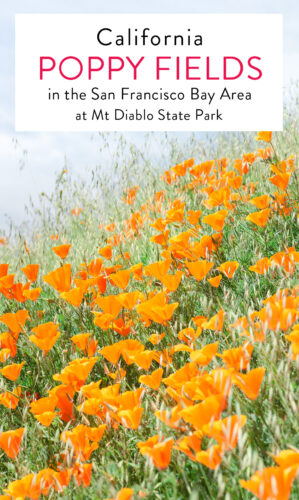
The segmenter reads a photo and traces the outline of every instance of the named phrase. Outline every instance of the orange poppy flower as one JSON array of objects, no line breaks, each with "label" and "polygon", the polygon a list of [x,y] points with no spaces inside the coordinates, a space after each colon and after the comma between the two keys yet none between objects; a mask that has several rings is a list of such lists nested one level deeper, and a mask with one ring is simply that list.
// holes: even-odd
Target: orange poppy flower
[{"label": "orange poppy flower", "polygon": [[24,296],[23,292],[29,288],[30,284],[29,281],[27,284],[23,285],[23,284],[19,282],[12,285],[12,286],[10,289],[10,291],[12,295],[15,300],[21,303],[23,303],[26,301],[26,297]]},{"label": "orange poppy flower", "polygon": [[127,339],[129,340],[124,340],[119,342],[121,349],[121,353],[126,363],[130,365],[130,364],[134,364],[136,355],[139,354],[144,351],[144,345],[139,342],[138,340],[132,339]]},{"label": "orange poppy flower", "polygon": [[67,385],[61,384],[48,391],[49,397],[55,397],[57,400],[56,406],[60,409],[59,415],[62,420],[66,422],[74,418],[73,413],[73,398],[75,390],[73,386],[74,384],[69,384]]},{"label": "orange poppy flower", "polygon": [[[160,324],[164,325],[171,319],[173,314],[177,307],[178,307],[179,303],[175,302],[177,303],[166,304],[162,306],[155,306],[151,308],[151,310],[148,309],[150,319]],[[146,308],[146,303],[145,306]]]},{"label": "orange poppy flower", "polygon": [[173,346],[169,351],[170,356],[173,356],[174,353],[179,352],[192,352],[192,348],[188,345],[182,344],[177,344]]},{"label": "orange poppy flower", "polygon": [[117,382],[119,382],[125,378],[126,376],[126,371],[124,369],[120,368],[121,369],[117,369],[116,372],[107,372],[107,375]]},{"label": "orange poppy flower", "polygon": [[84,487],[88,487],[90,483],[91,479],[92,468],[92,464],[83,464],[76,462],[76,463],[72,469],[72,476],[75,480],[78,486],[82,485]]},{"label": "orange poppy flower", "polygon": [[114,266],[105,267],[104,270],[105,274],[108,276],[113,273],[117,273],[117,271],[118,271],[123,267],[119,264],[115,264]]},{"label": "orange poppy flower", "polygon": [[216,355],[219,341],[214,343],[208,344],[199,350],[192,351],[190,354],[190,357],[192,361],[203,366],[207,366]]},{"label": "orange poppy flower", "polygon": [[194,159],[190,159],[178,164],[171,168],[172,171],[178,176],[185,176],[187,169],[192,167],[194,163]]},{"label": "orange poppy flower", "polygon": [[52,322],[42,324],[37,327],[33,328],[32,330],[35,335],[31,335],[29,338],[30,341],[34,343],[34,344],[45,352],[47,352],[52,348],[59,337],[61,333],[58,331],[59,325]]},{"label": "orange poppy flower", "polygon": [[97,281],[95,281],[97,289],[99,294],[104,294],[106,290],[107,284],[107,280],[106,276],[100,276],[94,279]]},{"label": "orange poppy flower", "polygon": [[139,352],[134,355],[134,361],[140,369],[141,368],[147,370],[149,370],[151,366],[153,360],[156,360],[156,355],[157,355],[156,351],[148,350],[144,350],[141,352]]},{"label": "orange poppy flower", "polygon": [[167,243],[169,235],[169,230],[163,232],[158,235],[152,236],[150,239],[150,241],[157,244],[162,246],[164,249],[167,245]]},{"label": "orange poppy flower", "polygon": [[39,297],[42,290],[39,286],[38,288],[23,290],[23,296],[32,301],[36,301]]},{"label": "orange poppy flower", "polygon": [[239,266],[239,263],[236,261],[228,261],[226,262],[221,264],[217,269],[221,271],[227,278],[231,279],[233,278],[235,273]]},{"label": "orange poppy flower", "polygon": [[265,372],[265,367],[260,367],[255,369],[254,369],[245,374],[238,374],[236,373],[232,375],[233,384],[240,388],[245,395],[249,398],[253,400],[257,399],[263,379]]},{"label": "orange poppy flower", "polygon": [[47,396],[49,397],[44,397],[36,400],[36,401],[31,402],[30,407],[30,411],[35,415],[43,414],[43,413],[47,412],[51,412],[55,410],[56,405],[58,401],[56,397],[54,396]]},{"label": "orange poppy flower", "polygon": [[84,461],[88,460],[91,454],[94,450],[98,448],[98,442],[102,439],[104,432],[106,428],[106,424],[101,425],[98,427],[89,427],[85,425],[81,424],[70,431],[64,431],[61,435],[61,440],[66,443],[70,443],[71,446],[75,454],[80,460]]},{"label": "orange poppy flower", "polygon": [[287,297],[284,299],[272,301],[267,302],[266,307],[261,310],[254,315],[261,320],[265,329],[266,328],[273,330],[281,329],[281,330],[285,331],[295,323],[296,319],[299,315],[299,313],[297,310],[298,303],[298,299],[294,299],[291,297]]},{"label": "orange poppy flower", "polygon": [[220,284],[222,277],[222,275],[218,275],[218,276],[211,278],[207,280],[213,287],[218,288]]},{"label": "orange poppy flower", "polygon": [[6,238],[0,238],[0,245],[4,245],[3,246],[7,245],[7,241]]},{"label": "orange poppy flower", "polygon": [[25,267],[21,269],[22,271],[26,276],[28,280],[28,281],[32,282],[36,281],[39,269],[39,265],[37,264],[30,264]]},{"label": "orange poppy flower", "polygon": [[225,314],[223,310],[220,310],[219,312],[207,321],[205,321],[201,324],[201,328],[203,329],[219,331],[222,330],[223,326],[224,314]]},{"label": "orange poppy flower", "polygon": [[180,207],[176,208],[171,208],[170,210],[166,211],[167,220],[168,224],[170,222],[182,222],[184,217],[184,207]]},{"label": "orange poppy flower", "polygon": [[233,167],[238,171],[240,175],[247,174],[248,174],[249,170],[248,165],[246,162],[244,164],[241,158],[237,158],[234,162]]},{"label": "orange poppy flower", "polygon": [[159,218],[155,220],[154,223],[150,224],[149,225],[155,229],[160,232],[164,232],[165,229],[168,223],[167,219]]},{"label": "orange poppy flower", "polygon": [[[116,495],[114,498],[106,499],[104,500],[130,500],[132,497],[134,493],[134,490],[130,488],[122,488]],[[140,497],[140,493],[139,491],[139,495]]]},{"label": "orange poppy flower", "polygon": [[188,269],[194,278],[198,281],[200,281],[205,278],[205,277],[214,265],[214,263],[206,261],[207,260],[197,260],[199,261],[191,262],[186,262],[186,265]]},{"label": "orange poppy flower", "polygon": [[187,407],[180,411],[179,415],[187,422],[189,423],[198,430],[202,430],[203,426],[209,423],[212,418],[219,419],[222,408],[222,403],[223,397],[221,394],[207,397],[204,401],[195,405]]},{"label": "orange poppy flower", "polygon": [[128,286],[131,274],[131,270],[121,270],[116,273],[110,274],[109,278],[113,285],[114,285],[122,289],[124,289]]},{"label": "orange poppy flower", "polygon": [[269,181],[276,186],[285,191],[287,189],[291,175],[291,173],[281,173],[269,178]]},{"label": "orange poppy flower", "polygon": [[134,279],[137,281],[138,281],[142,280],[143,268],[143,264],[141,263],[139,263],[132,266],[131,266],[130,270],[133,274]]},{"label": "orange poppy flower", "polygon": [[228,450],[236,448],[237,443],[239,430],[245,425],[247,418],[245,415],[234,415],[217,421],[213,421],[203,427],[203,432],[217,441],[219,445],[221,445],[224,450]]},{"label": "orange poppy flower", "polygon": [[135,306],[139,299],[140,301],[144,300],[144,296],[141,292],[137,291],[135,291],[128,293],[124,293],[117,295],[117,300],[120,302],[121,306],[129,310],[132,310]]},{"label": "orange poppy flower", "polygon": [[228,211],[224,209],[217,212],[213,214],[205,216],[202,220],[205,223],[209,225],[216,231],[222,231]]},{"label": "orange poppy flower", "polygon": [[140,405],[141,399],[144,393],[144,389],[140,387],[138,389],[131,391],[127,391],[121,394],[117,395],[117,396],[112,404],[113,404],[120,410],[130,409],[134,409],[137,405]]},{"label": "orange poppy flower", "polygon": [[291,467],[286,469],[279,467],[269,467],[257,472],[248,480],[240,480],[240,485],[251,492],[260,500],[288,500],[291,490],[293,481],[296,476],[297,472],[296,468]]},{"label": "orange poppy flower", "polygon": [[299,324],[298,324],[294,326],[290,333],[290,334],[285,336],[287,340],[291,342],[292,358],[296,360],[299,355]]},{"label": "orange poppy flower", "polygon": [[183,383],[188,381],[192,378],[197,376],[199,374],[199,370],[196,364],[194,363],[188,363],[174,373],[166,378],[163,379],[163,382],[168,386],[175,387],[179,387],[180,388]]},{"label": "orange poppy flower", "polygon": [[0,405],[2,405],[9,409],[14,409],[18,406],[20,395],[21,397],[21,389],[20,387],[16,387],[13,391],[12,393],[7,391],[3,393],[0,393]]},{"label": "orange poppy flower", "polygon": [[271,201],[271,200],[270,196],[266,195],[259,196],[251,199],[249,202],[254,205],[259,209],[264,209],[268,207]]},{"label": "orange poppy flower", "polygon": [[256,140],[260,140],[266,142],[271,142],[272,136],[272,132],[270,131],[259,131],[256,137],[255,138]]},{"label": "orange poppy flower", "polygon": [[[240,188],[242,184],[243,177],[240,174],[239,176],[235,176],[231,178],[228,179],[228,184],[231,188],[236,189],[240,189]],[[231,195],[230,199],[232,200],[232,196],[236,196],[235,195]],[[225,202],[224,204],[226,204],[226,199]]]},{"label": "orange poppy flower", "polygon": [[160,334],[153,334],[149,337],[148,341],[152,344],[154,345],[158,345],[162,340],[165,336],[166,334],[164,331],[163,333],[159,335]]},{"label": "orange poppy flower", "polygon": [[174,448],[186,454],[191,460],[196,461],[196,453],[200,451],[201,451],[201,443],[203,435],[202,431],[197,431],[192,434],[187,436],[183,436],[176,444]]},{"label": "orange poppy flower", "polygon": [[25,428],[18,428],[20,429],[5,431],[7,432],[1,432],[0,435],[0,446],[4,451],[9,458],[15,459],[19,453],[19,451],[22,439],[24,432]]},{"label": "orange poppy flower", "polygon": [[172,292],[176,291],[181,281],[183,274],[183,272],[181,271],[175,271],[177,272],[173,275],[166,275],[160,279],[162,283],[168,291],[172,291]]},{"label": "orange poppy flower", "polygon": [[257,149],[257,153],[260,158],[264,159],[264,160],[272,157],[273,153],[273,151],[271,147],[267,147],[263,149]]},{"label": "orange poppy flower", "polygon": [[149,375],[143,375],[138,378],[139,382],[146,385],[155,390],[158,390],[160,386],[163,374],[163,370],[162,368],[158,368],[158,369],[154,371]]},{"label": "orange poppy flower", "polygon": [[271,264],[273,263],[278,266],[283,267],[284,271],[291,274],[295,271],[295,263],[299,261],[299,253],[292,249],[289,249],[285,252],[279,252],[275,254],[269,259]]},{"label": "orange poppy flower", "polygon": [[9,358],[10,356],[11,358],[11,353],[10,349],[6,348],[4,348],[0,350],[0,361],[1,363],[5,363]]},{"label": "orange poppy flower", "polygon": [[125,189],[126,196],[123,198],[124,202],[130,205],[132,205],[135,201],[137,192],[139,188],[139,186],[135,186],[130,188],[129,187],[126,191]]},{"label": "orange poppy flower", "polygon": [[136,311],[141,315],[143,320],[147,322],[154,321],[158,323],[163,324],[167,323],[171,318],[174,312],[178,306],[178,303],[166,304],[166,297],[164,292],[160,292],[150,299],[136,306]]},{"label": "orange poppy flower", "polygon": [[188,222],[192,225],[197,225],[201,216],[202,212],[201,210],[189,210],[187,213],[187,218]]},{"label": "orange poppy flower", "polygon": [[165,410],[159,410],[155,412],[155,416],[164,423],[168,426],[174,429],[185,430],[185,427],[183,423],[182,425],[182,420],[179,415],[179,411],[180,412],[182,408],[180,404],[178,404],[170,410],[169,409]]},{"label": "orange poppy flower", "polygon": [[100,274],[102,269],[103,261],[101,258],[96,258],[98,259],[94,259],[89,263],[88,268],[88,272],[91,276],[96,277]]},{"label": "orange poppy flower", "polygon": [[7,275],[8,274],[9,264],[0,264],[0,278],[1,278]]},{"label": "orange poppy flower", "polygon": [[158,468],[163,470],[167,468],[170,462],[172,448],[174,444],[174,440],[170,439],[164,441],[160,441],[158,435],[153,436],[144,442],[138,442],[137,445],[139,449],[141,454],[146,456],[152,460],[154,465]]},{"label": "orange poppy flower", "polygon": [[0,345],[3,351],[4,350],[8,350],[9,352],[9,356],[14,357],[15,357],[17,350],[17,334],[13,334],[9,332],[4,332],[0,334]]},{"label": "orange poppy flower", "polygon": [[3,314],[0,318],[0,322],[4,323],[9,329],[12,333],[17,335],[21,332],[23,327],[24,327],[26,320],[29,319],[29,312],[26,310],[20,310],[15,313],[7,313]]},{"label": "orange poppy flower", "polygon": [[178,252],[183,251],[189,247],[189,240],[193,232],[192,230],[188,230],[180,233],[173,237],[169,239],[169,243],[171,252],[177,251]]},{"label": "orange poppy flower", "polygon": [[84,291],[79,287],[72,289],[68,291],[63,292],[60,294],[61,298],[62,298],[72,305],[76,307],[80,307],[81,304],[84,296]]},{"label": "orange poppy flower", "polygon": [[127,337],[130,333],[132,329],[133,325],[133,323],[131,320],[126,323],[125,322],[123,319],[124,318],[117,318],[112,322],[111,327],[113,330],[123,337]]},{"label": "orange poppy flower", "polygon": [[64,260],[67,256],[71,247],[71,245],[69,244],[62,244],[64,245],[55,246],[57,247],[52,247],[52,249],[57,256]]},{"label": "orange poppy flower", "polygon": [[[203,205],[208,209],[216,207],[228,201],[230,197],[230,191],[229,187],[225,187],[214,191],[210,194],[209,198],[203,202]],[[203,221],[209,224],[209,222],[205,221],[204,218]]]},{"label": "orange poppy flower", "polygon": [[254,347],[246,342],[242,347],[234,348],[223,351],[223,353],[219,355],[227,366],[234,369],[234,370],[239,371],[246,370],[251,358],[252,352]]},{"label": "orange poppy flower", "polygon": [[118,300],[118,296],[114,295],[110,295],[104,297],[98,296],[95,301],[96,304],[102,309],[104,313],[109,314],[113,317],[111,318],[116,318],[122,308],[122,304],[120,300]]},{"label": "orange poppy flower", "polygon": [[58,374],[53,375],[53,379],[62,383],[71,385],[75,390],[79,390],[86,380],[90,372],[94,366],[98,359],[98,357],[94,357],[90,358],[84,358],[76,359],[72,361]]},{"label": "orange poppy flower", "polygon": [[71,341],[81,350],[84,352],[90,357],[94,356],[98,343],[98,342],[91,338],[90,337],[91,333],[80,333],[82,334],[78,334],[71,337]]},{"label": "orange poppy flower", "polygon": [[60,267],[53,271],[43,277],[44,281],[54,288],[56,290],[61,293],[62,292],[68,292],[71,287],[71,264],[66,264]]},{"label": "orange poppy flower", "polygon": [[102,356],[110,362],[115,365],[117,364],[121,355],[121,347],[120,343],[115,343],[117,344],[109,345],[104,347],[99,351]]},{"label": "orange poppy flower", "polygon": [[107,259],[110,260],[112,256],[112,249],[111,245],[108,245],[104,247],[100,249],[99,249],[98,253]]},{"label": "orange poppy flower", "polygon": [[273,457],[275,461],[280,467],[285,468],[293,467],[294,466],[299,467],[299,451],[296,451],[292,449],[287,449],[279,452],[279,454]]},{"label": "orange poppy flower", "polygon": [[12,381],[16,381],[19,376],[23,366],[25,363],[25,361],[19,364],[13,363],[15,364],[8,365],[0,369],[0,374],[1,372],[3,376]]},{"label": "orange poppy flower", "polygon": [[144,268],[144,274],[147,276],[152,276],[161,281],[162,278],[167,275],[168,272],[171,264],[171,259],[167,259],[165,260],[153,263],[149,265]]},{"label": "orange poppy flower", "polygon": [[199,326],[196,331],[191,327],[189,327],[182,330],[178,333],[178,339],[182,341],[187,343],[189,345],[193,345],[195,341],[202,332],[201,328]]},{"label": "orange poppy flower", "polygon": [[10,482],[8,486],[4,491],[8,496],[9,499],[14,498],[18,498],[23,499],[27,497],[32,499],[37,500],[41,494],[41,488],[40,484],[37,480],[38,475],[32,473],[28,474],[21,479]]},{"label": "orange poppy flower", "polygon": [[214,166],[216,161],[210,160],[197,165],[195,165],[191,170],[190,168],[190,173],[196,177],[198,177],[198,178],[203,174],[206,176],[208,176],[211,170]]},{"label": "orange poppy flower", "polygon": [[266,209],[256,212],[254,212],[250,214],[245,219],[252,223],[261,227],[265,227],[266,224],[268,220],[269,216],[271,212],[271,209],[267,208]]},{"label": "orange poppy flower", "polygon": [[202,324],[208,319],[204,316],[203,316],[199,315],[201,316],[196,316],[193,318],[192,319],[198,328],[201,328]]},{"label": "orange poppy flower", "polygon": [[110,232],[111,232],[115,231],[115,227],[116,227],[115,223],[112,223],[107,225],[106,224],[105,229]]},{"label": "orange poppy flower", "polygon": [[100,328],[104,330],[106,330],[110,328],[114,319],[114,316],[108,313],[99,313],[95,311],[93,311],[94,316],[95,314],[94,324]]},{"label": "orange poppy flower", "polygon": [[123,425],[125,427],[129,429],[135,429],[135,430],[139,427],[143,411],[143,407],[138,406],[133,407],[135,408],[122,410],[117,413],[118,417],[120,418]]},{"label": "orange poppy flower", "polygon": [[81,393],[85,398],[100,397],[101,397],[102,392],[100,388],[101,382],[103,381],[99,380],[98,381],[90,383],[81,387]]},{"label": "orange poppy flower", "polygon": [[218,445],[214,445],[207,449],[208,450],[203,450],[196,453],[196,461],[200,463],[213,470],[217,469],[216,468],[221,462],[223,451],[222,447]]},{"label": "orange poppy flower", "polygon": [[264,275],[266,273],[270,266],[270,260],[266,257],[263,258],[257,261],[255,265],[249,267],[249,271],[250,270],[257,273],[258,274]]},{"label": "orange poppy flower", "polygon": [[43,426],[48,427],[51,425],[56,415],[56,412],[52,411],[46,411],[46,412],[39,414],[33,416],[43,425]]},{"label": "orange poppy flower", "polygon": [[15,274],[7,274],[8,266],[8,264],[2,264],[0,280],[0,283],[3,288],[9,288],[13,285],[14,281]]},{"label": "orange poppy flower", "polygon": [[248,162],[250,164],[254,163],[255,160],[257,155],[255,154],[257,153],[247,153],[243,155],[243,160],[244,162]]}]

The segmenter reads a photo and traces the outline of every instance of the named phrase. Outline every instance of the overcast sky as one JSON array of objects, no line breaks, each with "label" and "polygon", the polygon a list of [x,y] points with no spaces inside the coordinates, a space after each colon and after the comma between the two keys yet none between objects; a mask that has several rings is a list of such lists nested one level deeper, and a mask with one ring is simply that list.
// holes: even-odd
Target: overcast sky
[{"label": "overcast sky", "polygon": [[[284,17],[284,84],[287,85],[293,79],[299,79],[299,48],[298,35],[299,1],[295,0],[160,0],[85,0],[0,0],[1,11],[0,18],[0,59],[1,63],[0,82],[1,93],[0,98],[0,231],[7,222],[6,213],[18,224],[22,221],[25,206],[31,194],[35,199],[38,192],[44,191],[48,192],[52,190],[55,171],[61,169],[66,158],[76,172],[81,172],[87,165],[91,166],[99,163],[98,143],[95,135],[92,141],[92,133],[15,133],[14,128],[14,13],[98,13],[128,12],[141,13],[145,12],[162,13],[175,12],[218,13],[282,13]],[[24,150],[28,151],[23,167],[20,171]],[[135,134],[135,141],[142,141],[142,134]]]}]

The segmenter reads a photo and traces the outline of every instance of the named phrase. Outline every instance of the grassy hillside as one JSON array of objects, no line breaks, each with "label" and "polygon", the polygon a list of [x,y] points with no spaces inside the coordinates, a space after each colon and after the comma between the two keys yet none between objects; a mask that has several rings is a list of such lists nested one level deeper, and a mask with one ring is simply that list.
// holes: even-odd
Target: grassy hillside
[{"label": "grassy hillside", "polygon": [[26,217],[30,222],[20,230],[13,228],[0,241],[0,341],[1,381],[0,484],[5,498],[89,498],[206,499],[276,499],[299,498],[299,486],[295,476],[299,466],[298,379],[299,334],[298,325],[298,207],[299,193],[298,162],[298,104],[295,97],[286,111],[284,132],[256,134],[218,134],[199,143],[192,135],[179,142],[171,136],[150,135],[140,149],[114,134],[100,136],[104,164],[74,180],[68,166],[58,174],[54,193],[41,195],[39,208],[29,207]]}]

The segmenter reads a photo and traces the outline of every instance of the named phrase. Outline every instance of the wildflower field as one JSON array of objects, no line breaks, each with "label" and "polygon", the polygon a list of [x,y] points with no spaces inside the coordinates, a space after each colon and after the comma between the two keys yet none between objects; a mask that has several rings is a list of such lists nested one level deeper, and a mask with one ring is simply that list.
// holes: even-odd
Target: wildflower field
[{"label": "wildflower field", "polygon": [[187,147],[178,146],[163,162],[163,171],[153,170],[147,160],[151,151],[140,154],[128,149],[128,163],[123,166],[120,153],[113,158],[115,171],[99,179],[94,171],[88,184],[75,184],[66,168],[57,175],[56,189],[35,212],[30,232],[2,235],[0,249],[0,417],[0,499],[51,498],[90,499],[243,499],[282,500],[299,498],[299,485],[295,478],[299,468],[298,377],[299,352],[298,213],[299,197],[297,121],[291,116],[287,118],[284,133],[259,132],[254,135],[223,135],[223,144],[196,145],[192,139]]}]

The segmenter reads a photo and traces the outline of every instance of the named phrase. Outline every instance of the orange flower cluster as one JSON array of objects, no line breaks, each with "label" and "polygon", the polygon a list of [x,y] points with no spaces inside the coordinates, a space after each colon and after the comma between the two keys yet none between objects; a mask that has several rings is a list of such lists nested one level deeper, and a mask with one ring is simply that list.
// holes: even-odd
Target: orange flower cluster
[{"label": "orange flower cluster", "polygon": [[[107,439],[129,432],[134,436],[137,455],[162,471],[170,467],[173,453],[191,460],[195,466],[216,470],[237,450],[242,434],[251,423],[251,415],[238,410],[240,400],[252,405],[260,396],[267,397],[267,367],[256,362],[258,350],[272,334],[279,338],[284,359],[293,364],[299,358],[299,288],[289,285],[263,296],[264,300],[250,309],[244,304],[244,316],[234,317],[234,293],[244,273],[257,283],[271,275],[291,279],[295,274],[299,252],[283,243],[278,252],[257,253],[251,267],[235,253],[226,254],[224,248],[228,241],[228,229],[236,223],[264,240],[268,223],[292,216],[299,207],[292,185],[295,169],[294,156],[280,162],[272,150],[272,132],[259,132],[256,139],[271,143],[267,148],[245,154],[231,162],[226,157],[197,164],[191,159],[173,166],[162,175],[163,188],[136,210],[138,185],[125,190],[123,200],[130,215],[124,221],[100,225],[105,241],[98,252],[76,269],[67,261],[73,253],[72,245],[63,243],[52,248],[58,267],[39,278],[39,265],[30,263],[21,270],[27,281],[18,283],[6,263],[0,265],[0,291],[7,306],[0,320],[5,329],[0,335],[0,374],[4,377],[0,395],[0,405],[15,423],[14,428],[0,431],[0,447],[11,460],[18,460],[24,432],[31,434],[30,426],[19,427],[16,409],[28,413],[32,428],[44,432],[59,429],[61,451],[51,452],[49,467],[10,482],[4,490],[6,500],[32,498],[63,493],[70,483],[89,487],[92,475],[91,460],[107,446]],[[288,500],[293,481],[299,468],[299,452],[289,449],[274,457],[278,466],[257,471],[249,480],[241,480],[240,485],[262,500]],[[260,192],[258,184],[246,180],[248,175],[261,161],[269,170],[269,193]],[[128,248],[138,239],[157,256],[153,262]],[[33,387],[44,385],[44,394],[26,392],[26,383],[35,378],[38,382]],[[130,499],[135,491],[130,488],[123,488],[114,495],[117,500]],[[156,434],[149,430],[149,420],[156,422]],[[78,218],[83,210],[75,208],[71,213]],[[145,428],[146,437],[141,441],[139,431]],[[51,241],[58,241],[59,236],[51,235]],[[31,374],[33,360],[36,373]]]}]

